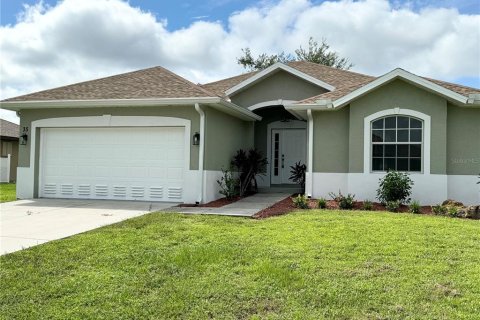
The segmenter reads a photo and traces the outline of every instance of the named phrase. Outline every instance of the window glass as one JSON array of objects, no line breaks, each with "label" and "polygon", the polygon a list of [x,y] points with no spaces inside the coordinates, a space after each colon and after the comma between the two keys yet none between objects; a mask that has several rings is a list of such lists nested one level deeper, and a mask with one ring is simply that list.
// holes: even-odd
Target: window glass
[{"label": "window glass", "polygon": [[372,121],[371,126],[371,145],[372,143],[371,163],[373,171],[385,171],[390,170],[420,172],[422,169],[422,154],[423,132],[423,121],[412,117],[404,116],[389,116]]}]

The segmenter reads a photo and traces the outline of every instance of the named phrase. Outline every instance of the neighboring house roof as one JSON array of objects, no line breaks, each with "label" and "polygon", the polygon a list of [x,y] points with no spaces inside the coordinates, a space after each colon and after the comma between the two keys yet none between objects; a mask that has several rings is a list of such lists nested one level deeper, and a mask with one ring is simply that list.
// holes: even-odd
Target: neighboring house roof
[{"label": "neighboring house roof", "polygon": [[141,70],[84,82],[74,84],[24,95],[4,100],[2,102],[29,101],[68,100],[92,100],[115,99],[140,99],[163,98],[182,98],[205,97],[215,97],[216,95],[197,85],[183,78],[164,68],[159,66]]},{"label": "neighboring house roof", "polygon": [[14,123],[1,119],[0,120],[0,136],[5,137],[11,137],[18,138],[19,136],[19,130],[20,126]]}]

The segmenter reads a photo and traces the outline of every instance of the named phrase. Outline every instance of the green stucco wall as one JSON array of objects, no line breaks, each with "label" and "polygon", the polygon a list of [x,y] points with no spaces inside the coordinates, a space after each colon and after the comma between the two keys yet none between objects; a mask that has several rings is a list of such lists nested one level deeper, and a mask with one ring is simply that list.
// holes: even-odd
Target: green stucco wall
[{"label": "green stucco wall", "polygon": [[301,100],[307,98],[326,92],[326,90],[288,73],[283,71],[280,71],[276,73],[248,88],[230,97],[233,103],[246,107],[252,106],[257,103],[281,99],[288,100]]},{"label": "green stucco wall", "polygon": [[448,104],[447,139],[447,174],[458,175],[475,175],[480,173],[480,108],[472,108],[460,107]]},{"label": "green stucco wall", "polygon": [[376,112],[388,109],[398,108],[415,110],[431,116],[431,174],[445,174],[447,170],[446,166],[447,160],[447,102],[444,98],[416,87],[401,80],[396,80],[368,94],[351,103],[350,107],[349,158],[349,172],[356,173],[363,172],[363,161],[364,157],[363,153],[364,143],[364,118]]},{"label": "green stucco wall", "polygon": [[215,170],[228,169],[232,158],[236,151],[241,148],[246,149],[253,147],[253,122],[244,121],[221,112],[210,107],[205,107],[205,161],[204,166],[205,170]]},{"label": "green stucco wall", "polygon": [[[52,118],[69,117],[96,116],[108,115],[117,116],[155,116],[174,117],[186,119],[191,121],[191,132],[199,132],[199,115],[196,111],[193,106],[164,106],[160,107],[135,107],[105,108],[51,109],[21,110],[20,127],[28,126],[31,131],[31,122],[36,120]],[[30,162],[30,140],[27,146],[20,146],[19,151],[19,167],[28,167]],[[199,148],[190,144],[191,148],[190,157],[190,170],[198,170],[198,154]],[[37,139],[41,136],[37,133]],[[40,154],[37,149],[36,154]],[[36,168],[35,172],[39,172]],[[37,146],[39,145],[37,140]]]},{"label": "green stucco wall", "polygon": [[349,166],[349,106],[337,111],[333,111],[313,112],[314,126],[314,151],[313,172],[340,173],[347,173]]}]

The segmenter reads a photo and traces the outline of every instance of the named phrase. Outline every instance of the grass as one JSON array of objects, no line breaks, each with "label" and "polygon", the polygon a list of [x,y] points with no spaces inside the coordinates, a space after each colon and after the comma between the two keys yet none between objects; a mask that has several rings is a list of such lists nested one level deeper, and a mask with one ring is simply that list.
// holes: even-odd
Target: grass
[{"label": "grass", "polygon": [[0,257],[0,318],[47,319],[261,319],[477,319],[480,312],[480,222],[442,217],[378,212],[311,210],[263,220],[228,217],[155,213],[68,238]]},{"label": "grass", "polygon": [[16,201],[16,184],[12,183],[0,183],[0,203],[12,201]]}]

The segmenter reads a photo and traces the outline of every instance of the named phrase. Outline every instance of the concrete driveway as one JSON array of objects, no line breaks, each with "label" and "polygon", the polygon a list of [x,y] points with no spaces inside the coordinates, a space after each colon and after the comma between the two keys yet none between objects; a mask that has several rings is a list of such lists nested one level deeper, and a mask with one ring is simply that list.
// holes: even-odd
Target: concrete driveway
[{"label": "concrete driveway", "polygon": [[173,207],[174,203],[123,201],[93,200],[36,199],[1,203],[0,208],[0,255],[16,251],[53,240],[59,239],[131,218],[143,215],[149,212],[157,211]]}]

